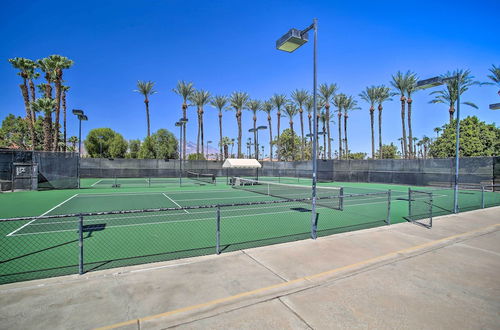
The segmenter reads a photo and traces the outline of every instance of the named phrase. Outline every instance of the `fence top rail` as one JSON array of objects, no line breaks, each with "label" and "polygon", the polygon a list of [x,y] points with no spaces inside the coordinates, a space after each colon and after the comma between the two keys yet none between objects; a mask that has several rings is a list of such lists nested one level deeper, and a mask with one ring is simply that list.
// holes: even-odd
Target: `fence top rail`
[{"label": "fence top rail", "polygon": [[[14,221],[27,221],[43,219],[77,218],[81,217],[94,216],[111,215],[124,214],[145,213],[162,212],[175,211],[216,208],[233,207],[244,206],[259,205],[278,204],[294,202],[303,202],[312,201],[312,198],[299,198],[297,199],[288,199],[264,201],[258,201],[239,203],[232,203],[216,204],[192,206],[163,208],[150,208],[146,209],[124,210],[107,211],[97,212],[88,212],[72,213],[57,215],[51,215],[7,218],[0,218],[0,223]],[[347,194],[335,196],[316,197],[316,200],[328,200],[340,198],[346,199],[346,198],[366,196],[380,196],[382,195],[387,196],[390,191],[381,191],[383,192],[378,192],[359,194]]]}]

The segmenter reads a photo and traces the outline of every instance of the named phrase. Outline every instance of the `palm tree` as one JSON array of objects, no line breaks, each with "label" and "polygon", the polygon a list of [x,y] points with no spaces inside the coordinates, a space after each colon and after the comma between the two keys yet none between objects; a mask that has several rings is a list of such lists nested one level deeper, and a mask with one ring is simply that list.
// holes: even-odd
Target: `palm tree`
[{"label": "palm tree", "polygon": [[291,146],[292,150],[292,160],[295,160],[295,149],[294,142],[295,134],[293,126],[293,118],[299,111],[298,107],[293,103],[287,103],[285,106],[285,112],[287,116],[289,119],[289,123],[292,136],[292,142]]},{"label": "palm tree", "polygon": [[43,126],[44,138],[43,147],[44,151],[50,151],[52,146],[52,112],[55,110],[56,102],[55,100],[45,97],[44,98],[40,98],[30,104],[36,112],[42,112],[44,115]]},{"label": "palm tree", "polygon": [[[183,100],[182,107],[183,118],[187,118],[187,110],[188,106],[187,102],[190,97],[194,91],[194,87],[192,82],[178,81],[176,88],[173,89],[173,92],[182,97]],[[182,158],[186,160],[186,123],[184,123],[182,141],[183,139],[183,144],[182,148],[183,150],[183,154]]]},{"label": "palm tree", "polygon": [[231,149],[231,157],[233,157],[233,149],[235,140],[233,137],[230,141]]},{"label": "palm tree", "polygon": [[[392,100],[391,97],[392,95],[390,91],[390,88],[385,86],[386,85],[382,85],[378,86],[376,91],[379,115],[378,116],[379,141],[379,158],[382,159],[382,118],[383,104],[384,102]],[[406,140],[403,140],[403,144],[404,144]]]},{"label": "palm tree", "polygon": [[328,84],[324,83],[319,86],[320,97],[325,105],[325,113],[327,121],[326,126],[327,132],[326,130],[328,142],[328,159],[331,159],[331,144],[330,135],[331,137],[330,130],[330,103],[332,100],[332,98],[338,89],[337,85],[333,83],[334,84]]},{"label": "palm tree", "polygon": [[[486,76],[493,82],[487,82],[483,84],[492,85],[497,85],[497,87],[500,87],[500,67],[495,67],[497,66],[493,65],[492,66],[489,70],[491,73],[491,75]],[[500,89],[498,92],[498,95],[500,95]]]},{"label": "palm tree", "polygon": [[403,138],[398,138],[398,142],[399,141],[401,146],[401,150],[403,150]]},{"label": "palm tree", "polygon": [[233,92],[230,97],[230,103],[232,108],[234,108],[236,116],[238,128],[238,140],[237,159],[242,155],[242,124],[241,120],[242,114],[242,110],[246,108],[247,103],[249,99],[249,94],[242,92]]},{"label": "palm tree", "polygon": [[306,104],[309,98],[309,93],[305,90],[300,90],[296,89],[298,90],[293,91],[291,95],[291,97],[294,101],[298,107],[299,114],[300,114],[301,136],[301,159],[304,160],[304,155],[305,143],[304,134],[303,113],[303,108]]},{"label": "palm tree", "polygon": [[349,159],[348,136],[347,131],[347,127],[348,113],[351,111],[360,109],[357,106],[357,101],[351,96],[346,96],[344,102],[343,106],[344,112],[344,131],[345,149],[345,153],[346,159]]},{"label": "palm tree", "polygon": [[308,123],[309,131],[310,141],[312,144],[312,120],[314,105],[314,101],[312,96],[309,96],[304,104],[306,110],[308,114]]},{"label": "palm tree", "polygon": [[267,101],[263,102],[261,110],[265,112],[267,115],[268,124],[270,140],[269,138],[269,145],[270,149],[269,156],[271,162],[273,159],[273,151],[272,132],[272,124],[271,126],[272,120],[271,113],[274,107],[273,103],[270,101]]},{"label": "palm tree", "polygon": [[8,60],[12,65],[15,68],[19,70],[18,75],[23,79],[23,83],[19,85],[21,90],[24,101],[26,115],[26,119],[28,122],[28,126],[30,133],[32,142],[31,149],[34,150],[35,148],[35,131],[34,127],[35,119],[33,116],[34,112],[31,108],[28,86],[28,79],[33,76],[32,72],[34,72],[36,66],[34,61],[29,59],[16,57]]},{"label": "palm tree", "polygon": [[36,62],[38,69],[39,67],[42,72],[44,72],[44,77],[46,81],[46,83],[42,85],[44,89],[43,92],[45,98],[49,98],[52,99],[52,87],[51,83],[55,81],[54,72],[54,63],[48,58],[44,58],[36,61],[38,62]]},{"label": "palm tree", "polygon": [[[477,81],[474,81],[472,76],[470,70],[456,70],[453,72],[448,72],[441,77],[446,78],[452,78],[447,80],[445,89],[436,91],[429,93],[432,95],[436,95],[434,99],[429,102],[432,103],[443,103],[449,105],[449,123],[452,124],[455,110],[455,104],[457,100],[459,94],[461,95],[468,90],[471,86],[481,84]],[[472,107],[478,109],[477,105],[471,102],[461,102],[461,103]]]},{"label": "palm tree", "polygon": [[232,142],[230,138],[228,137],[224,137],[220,140],[219,145],[221,146],[221,150],[223,147],[223,155],[221,152],[221,158],[226,159],[229,157],[228,152],[228,146],[232,144]]},{"label": "palm tree", "polygon": [[442,130],[442,128],[438,127],[437,127],[433,129],[436,134],[436,137],[439,138],[439,134]]},{"label": "palm tree", "polygon": [[338,156],[339,159],[342,159],[343,154],[342,145],[342,130],[341,126],[342,114],[342,110],[345,102],[346,96],[345,94],[341,93],[342,94],[337,94],[334,96],[333,103],[337,110],[336,110],[338,118],[338,139],[339,143]]},{"label": "palm tree", "polygon": [[[228,98],[225,96],[216,95],[211,99],[210,104],[210,105],[218,109],[219,127],[219,141],[222,141],[223,138],[222,121],[223,114],[222,113],[226,106],[228,102]],[[223,144],[219,143],[221,159],[222,159],[223,155]]]},{"label": "palm tree", "polygon": [[389,83],[400,93],[401,109],[402,135],[403,141],[403,148],[402,152],[405,159],[408,155],[407,148],[407,139],[406,135],[405,114],[405,109],[406,99],[405,94],[407,89],[408,83],[408,79],[411,74],[410,71],[404,74],[399,70],[396,75],[392,75],[392,81]]},{"label": "palm tree", "polygon": [[[198,122],[197,147],[197,154],[204,155],[204,129],[203,122],[204,106],[209,103],[211,98],[211,94],[207,91],[203,90],[198,90],[193,92],[189,100],[197,107]],[[201,151],[200,148],[200,141],[201,143]]]},{"label": "palm tree", "polygon": [[406,86],[406,91],[407,97],[406,97],[408,108],[407,114],[408,128],[408,139],[409,143],[408,148],[408,154],[409,158],[413,157],[414,155],[412,128],[411,120],[412,110],[412,100],[411,96],[417,89],[416,83],[417,85],[418,78],[414,72],[408,72],[408,76]]},{"label": "palm tree", "polygon": [[[271,98],[270,100],[273,104],[277,111],[277,140],[279,144],[280,131],[280,127],[281,109],[287,102],[286,95],[282,94],[274,94]],[[277,155],[278,160],[280,160],[280,148],[278,144]]]},{"label": "palm tree", "polygon": [[67,113],[66,94],[68,90],[69,92],[70,87],[68,86],[61,85],[61,89],[62,95],[61,94],[63,113],[63,138],[65,142],[64,143],[64,150],[62,151],[66,151],[67,128]]},{"label": "palm tree", "polygon": [[423,145],[424,150],[423,157],[425,160],[427,157],[427,152],[430,141],[431,141],[430,138],[424,135],[421,140]]},{"label": "palm tree", "polygon": [[138,81],[137,84],[137,90],[134,90],[134,92],[138,92],[144,96],[144,101],[146,109],[147,129],[147,137],[150,137],[150,125],[149,104],[149,96],[154,94],[157,93],[153,88],[154,86],[154,82],[150,81]]},{"label": "palm tree", "polygon": [[72,151],[75,152],[76,150],[76,145],[78,142],[78,137],[74,136],[71,136],[68,140],[69,144],[70,142],[72,146]]},{"label": "palm tree", "polygon": [[[68,69],[73,65],[73,61],[64,56],[56,55],[50,55],[47,59],[51,62],[50,66],[54,72],[52,74],[55,86],[56,91],[55,100],[56,100],[54,129],[53,136],[53,151],[57,150],[59,144],[60,132],[60,124],[59,126],[60,116],[61,100],[62,92],[63,70]],[[148,128],[149,126],[149,114],[148,116]]]},{"label": "palm tree", "polygon": [[412,138],[413,142],[412,140],[413,144],[413,155],[416,156],[416,147],[415,145],[418,140],[418,138],[414,137]]},{"label": "palm tree", "polygon": [[257,119],[257,112],[262,108],[262,104],[260,101],[256,100],[249,100],[247,103],[247,109],[251,111],[252,111],[253,115],[254,143],[254,150],[255,158],[258,159],[258,151],[259,153],[257,142],[256,144],[257,138],[257,127],[256,123]]},{"label": "palm tree", "polygon": [[369,86],[371,87],[365,87],[367,88],[358,95],[365,101],[370,104],[369,112],[370,114],[371,138],[372,159],[375,159],[375,149],[374,126],[374,120],[375,104],[377,101],[377,87],[373,86]]},{"label": "palm tree", "polygon": [[326,111],[321,111],[320,114],[320,120],[322,125],[323,139],[323,148],[322,159],[325,159],[326,155],[326,134],[325,130],[326,128],[327,118]]}]

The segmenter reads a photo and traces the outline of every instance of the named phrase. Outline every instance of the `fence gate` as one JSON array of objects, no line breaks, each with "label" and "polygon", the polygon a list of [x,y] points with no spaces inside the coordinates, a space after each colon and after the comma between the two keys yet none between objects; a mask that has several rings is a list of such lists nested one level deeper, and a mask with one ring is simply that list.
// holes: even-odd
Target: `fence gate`
[{"label": "fence gate", "polygon": [[38,190],[38,165],[35,163],[12,163],[12,191],[17,190]]},{"label": "fence gate", "polygon": [[409,188],[408,193],[408,215],[407,219],[413,223],[423,226],[427,228],[432,228],[433,208],[433,196],[432,192],[420,191]]}]

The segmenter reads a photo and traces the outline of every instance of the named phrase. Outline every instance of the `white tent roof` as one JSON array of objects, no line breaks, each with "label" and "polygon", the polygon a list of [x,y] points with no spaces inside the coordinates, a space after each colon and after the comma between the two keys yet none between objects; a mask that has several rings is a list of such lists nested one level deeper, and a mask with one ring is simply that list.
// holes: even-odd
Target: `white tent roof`
[{"label": "white tent roof", "polygon": [[222,166],[224,168],[260,168],[262,167],[260,163],[255,159],[233,159],[227,158],[229,159],[226,159]]}]

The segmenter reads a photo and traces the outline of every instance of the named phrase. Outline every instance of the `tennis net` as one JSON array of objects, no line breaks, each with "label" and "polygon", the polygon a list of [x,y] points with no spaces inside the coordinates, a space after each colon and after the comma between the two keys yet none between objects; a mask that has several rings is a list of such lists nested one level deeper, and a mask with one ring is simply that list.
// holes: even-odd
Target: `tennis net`
[{"label": "tennis net", "polygon": [[[311,186],[287,184],[263,181],[234,177],[231,182],[233,188],[288,200],[306,199],[310,199],[312,194]],[[317,205],[333,209],[342,210],[343,208],[343,199],[344,195],[342,187],[317,187]],[[308,200],[309,204],[312,201]]]},{"label": "tennis net", "polygon": [[186,171],[185,173],[185,177],[186,177],[193,180],[200,181],[206,183],[215,184],[216,182],[216,176],[213,174],[204,174],[196,172],[190,171]]}]

